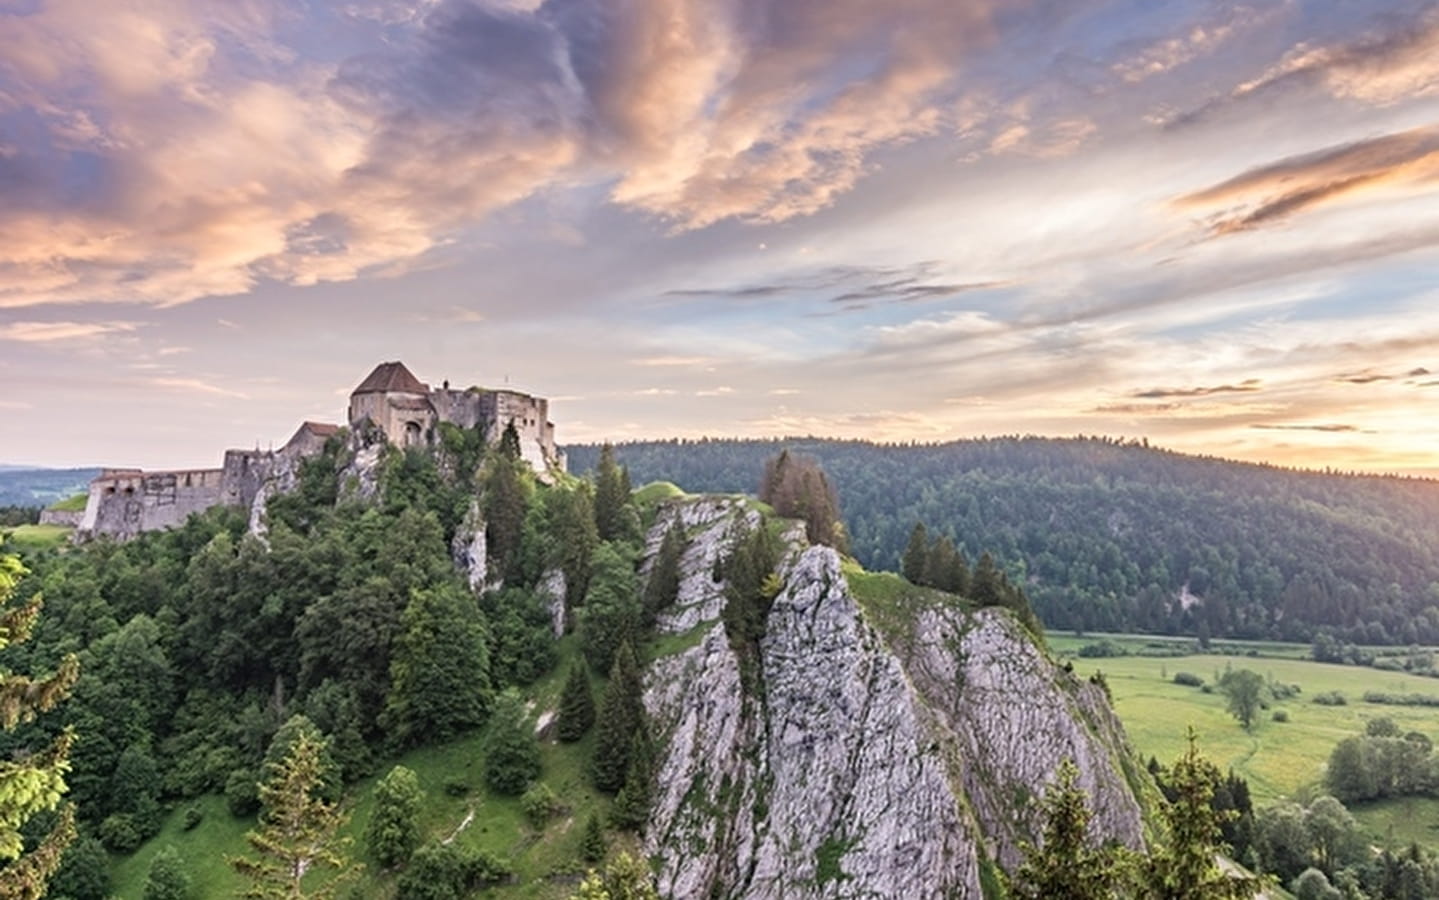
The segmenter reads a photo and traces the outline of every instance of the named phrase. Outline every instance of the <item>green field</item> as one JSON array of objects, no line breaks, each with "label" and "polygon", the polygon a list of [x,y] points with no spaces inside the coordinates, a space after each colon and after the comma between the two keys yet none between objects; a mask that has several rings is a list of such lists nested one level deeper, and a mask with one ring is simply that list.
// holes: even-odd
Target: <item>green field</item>
[{"label": "green field", "polygon": [[[1363,731],[1369,719],[1390,717],[1405,731],[1416,730],[1439,740],[1439,708],[1377,705],[1362,701],[1365,691],[1412,693],[1439,696],[1439,679],[1289,658],[1277,658],[1277,654],[1298,645],[1255,645],[1260,652],[1274,651],[1275,656],[1194,655],[1181,657],[1126,657],[1073,660],[1078,673],[1104,672],[1114,697],[1114,705],[1136,750],[1146,760],[1152,755],[1167,764],[1183,752],[1187,728],[1194,727],[1201,752],[1222,769],[1232,768],[1248,780],[1257,806],[1279,799],[1321,791],[1327,758],[1338,741]],[[1175,672],[1190,672],[1210,683],[1228,667],[1247,668],[1282,682],[1300,685],[1301,694],[1262,713],[1252,733],[1245,732],[1226,711],[1224,696],[1172,683]],[[1439,847],[1439,801],[1421,797],[1356,807],[1352,810],[1377,841],[1415,841]],[[1314,694],[1338,690],[1348,698],[1348,706],[1331,707],[1312,703]],[[1083,640],[1055,636],[1050,643],[1071,653]],[[1271,720],[1274,709],[1286,710],[1289,722]]]},{"label": "green field", "polygon": [[7,550],[19,553],[22,557],[26,554],[54,548],[64,545],[74,530],[66,526],[54,525],[26,524],[0,530],[0,544]]}]

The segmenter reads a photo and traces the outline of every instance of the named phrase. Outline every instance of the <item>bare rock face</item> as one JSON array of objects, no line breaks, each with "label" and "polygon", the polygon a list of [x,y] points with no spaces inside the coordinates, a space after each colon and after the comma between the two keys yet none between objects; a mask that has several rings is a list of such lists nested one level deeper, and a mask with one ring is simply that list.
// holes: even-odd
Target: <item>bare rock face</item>
[{"label": "bare rock face", "polygon": [[993,859],[1012,864],[1019,840],[1033,837],[1035,803],[1063,757],[1075,758],[1097,808],[1095,833],[1137,846],[1143,833],[1139,807],[1123,778],[1124,740],[1099,691],[1055,667],[1007,612],[919,602],[903,630],[874,628],[848,585],[837,555],[827,548],[795,546],[782,568],[783,589],[775,599],[755,658],[742,664],[718,619],[725,595],[713,575],[740,523],[753,515],[742,502],[707,499],[677,504],[663,514],[648,540],[652,553],[669,522],[682,521],[691,542],[684,555],[681,594],[667,631],[696,631],[695,645],[651,665],[645,704],[666,741],[645,849],[658,862],[660,894],[673,897],[818,898],[845,897],[982,898],[993,881]]},{"label": "bare rock face", "polygon": [[451,555],[455,565],[464,573],[470,589],[477,592],[484,590],[488,575],[487,563],[486,526],[478,498],[474,498],[452,540]]}]

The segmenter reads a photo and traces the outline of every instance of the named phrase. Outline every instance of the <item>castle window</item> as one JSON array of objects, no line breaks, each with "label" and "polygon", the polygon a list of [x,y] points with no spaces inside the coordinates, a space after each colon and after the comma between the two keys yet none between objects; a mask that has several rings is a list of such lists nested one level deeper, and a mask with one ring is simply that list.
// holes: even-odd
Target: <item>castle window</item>
[{"label": "castle window", "polygon": [[422,431],[419,423],[412,421],[407,421],[404,427],[404,446],[419,446],[421,443],[421,437]]}]

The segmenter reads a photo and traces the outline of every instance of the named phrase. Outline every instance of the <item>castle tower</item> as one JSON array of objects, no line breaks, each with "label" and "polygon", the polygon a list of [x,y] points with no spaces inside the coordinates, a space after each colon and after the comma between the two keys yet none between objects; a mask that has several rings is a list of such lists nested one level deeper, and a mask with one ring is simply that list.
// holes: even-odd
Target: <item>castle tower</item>
[{"label": "castle tower", "polygon": [[425,444],[435,420],[435,411],[429,400],[430,389],[397,360],[379,364],[351,394],[348,417],[352,428],[367,419],[384,431],[389,441],[399,446],[416,446]]}]

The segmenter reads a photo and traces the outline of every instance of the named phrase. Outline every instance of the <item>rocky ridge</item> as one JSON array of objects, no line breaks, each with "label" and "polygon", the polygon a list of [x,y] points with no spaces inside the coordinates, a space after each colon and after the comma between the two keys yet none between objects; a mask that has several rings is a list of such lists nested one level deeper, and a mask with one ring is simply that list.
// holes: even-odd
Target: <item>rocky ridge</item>
[{"label": "rocky ridge", "polygon": [[1134,764],[1101,689],[1056,667],[1021,626],[1003,609],[969,609],[953,599],[909,587],[900,616],[868,609],[834,550],[803,545],[802,531],[789,530],[781,580],[758,650],[758,685],[748,687],[721,621],[725,587],[715,576],[734,536],[761,519],[743,499],[706,497],[670,502],[646,538],[651,556],[669,527],[677,522],[687,537],[679,602],[661,618],[660,630],[694,637],[691,647],[656,661],[647,674],[646,705],[666,741],[645,848],[658,863],[660,892],[667,897],[994,897],[996,862],[1011,866],[1036,827],[1037,798],[1062,758],[1075,758],[1097,811],[1092,826],[1097,836],[1138,847],[1144,834],[1141,808],[1125,776]]}]

